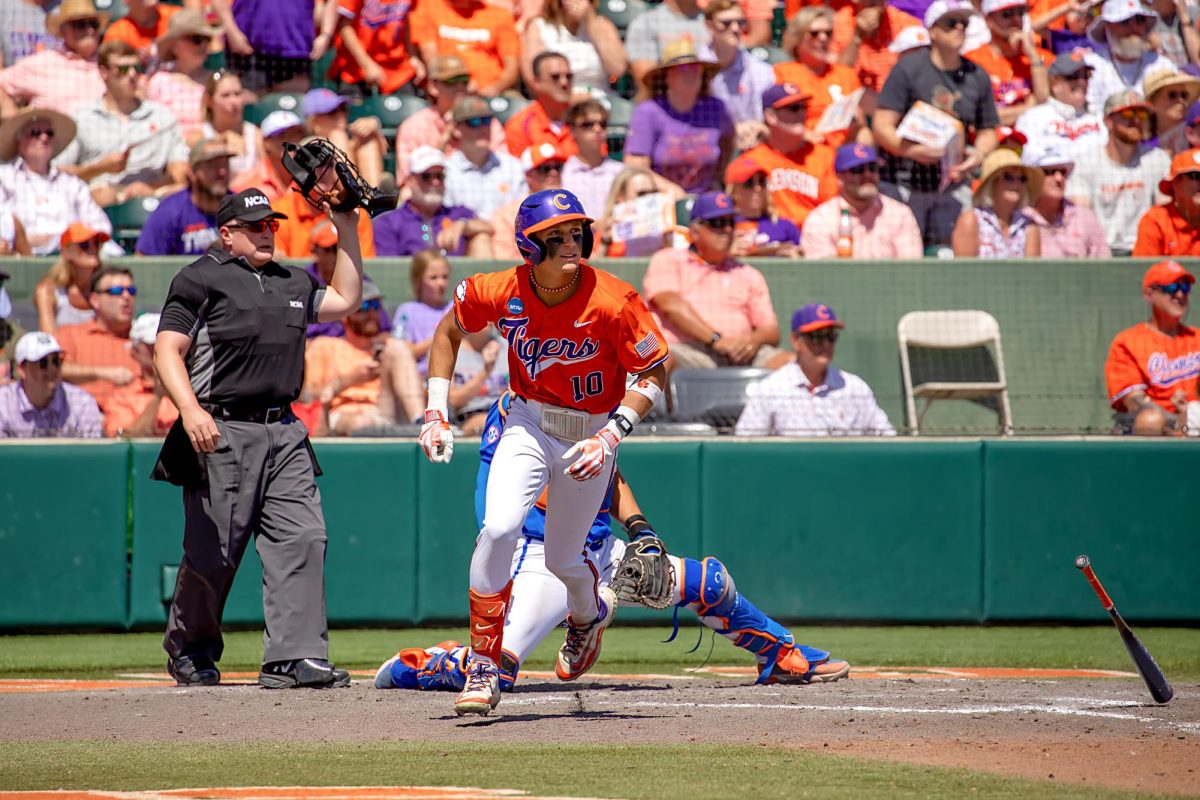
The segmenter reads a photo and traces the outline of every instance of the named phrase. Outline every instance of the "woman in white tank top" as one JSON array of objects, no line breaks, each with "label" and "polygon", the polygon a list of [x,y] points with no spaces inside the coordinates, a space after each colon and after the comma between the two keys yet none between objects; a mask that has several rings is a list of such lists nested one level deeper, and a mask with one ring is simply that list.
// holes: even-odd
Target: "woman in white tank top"
[{"label": "woman in white tank top", "polygon": [[244,104],[242,83],[236,74],[225,72],[215,72],[206,83],[203,96],[203,138],[208,139],[221,138],[226,146],[237,154],[230,158],[230,181],[254,167],[261,160],[263,149],[261,132],[258,127],[246,121],[243,114]]},{"label": "woman in white tank top", "polygon": [[610,20],[596,13],[596,3],[592,0],[546,0],[544,15],[531,20],[522,37],[522,71],[526,83],[533,83],[531,67],[533,59],[542,52],[547,50],[561,53],[567,60],[574,75],[574,89],[595,88],[607,93],[612,92],[610,77],[618,77],[626,72],[628,61],[624,46],[616,27]]},{"label": "woman in white tank top", "polygon": [[101,266],[100,249],[110,238],[107,233],[90,229],[80,223],[72,223],[62,237],[62,250],[57,260],[34,289],[34,303],[38,318],[38,330],[53,333],[60,327],[85,322],[95,318],[89,302],[91,276]]}]

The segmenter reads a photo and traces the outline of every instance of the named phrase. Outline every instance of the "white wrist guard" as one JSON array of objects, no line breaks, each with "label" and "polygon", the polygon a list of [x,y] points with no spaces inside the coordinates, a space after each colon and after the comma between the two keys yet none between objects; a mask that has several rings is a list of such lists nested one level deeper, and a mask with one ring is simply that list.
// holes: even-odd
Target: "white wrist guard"
[{"label": "white wrist guard", "polygon": [[661,388],[649,380],[639,378],[628,386],[628,391],[633,391],[645,397],[651,401],[652,408],[662,402],[664,394]]},{"label": "white wrist guard", "polygon": [[448,394],[450,386],[450,381],[445,378],[440,378],[432,377],[428,379],[428,395],[427,408],[431,410],[442,412],[443,416],[448,418]]}]

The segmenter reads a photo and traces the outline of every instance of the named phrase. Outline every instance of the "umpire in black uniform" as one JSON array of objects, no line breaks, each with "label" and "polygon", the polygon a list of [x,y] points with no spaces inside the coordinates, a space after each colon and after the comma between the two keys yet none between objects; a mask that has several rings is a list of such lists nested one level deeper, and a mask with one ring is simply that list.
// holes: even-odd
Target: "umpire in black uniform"
[{"label": "umpire in black uniform", "polygon": [[326,529],[315,479],[320,472],[304,426],[289,410],[302,388],[306,325],[343,318],[359,307],[362,290],[362,262],[357,233],[357,211],[333,212],[322,203],[339,235],[335,271],[326,289],[302,270],[274,262],[274,234],[280,217],[260,190],[250,189],[223,199],[217,214],[220,241],[174,277],[165,303],[155,346],[155,364],[164,386],[181,415],[165,442],[153,477],[182,485],[185,514],[183,553],[164,642],[170,673],[180,685],[215,685],[221,678],[216,666],[222,654],[221,615],[238,566],[253,534],[263,566],[264,656],[258,683],[269,688],[347,686],[350,675],[329,663],[324,580]]}]

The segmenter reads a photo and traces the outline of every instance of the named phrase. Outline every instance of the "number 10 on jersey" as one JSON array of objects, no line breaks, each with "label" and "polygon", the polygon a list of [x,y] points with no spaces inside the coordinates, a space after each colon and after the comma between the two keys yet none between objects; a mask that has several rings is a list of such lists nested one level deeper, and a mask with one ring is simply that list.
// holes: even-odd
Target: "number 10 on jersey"
[{"label": "number 10 on jersey", "polygon": [[582,377],[577,375],[571,377],[571,383],[575,402],[582,402],[586,397],[598,395],[603,392],[603,377],[601,371],[597,371],[588,374]]}]

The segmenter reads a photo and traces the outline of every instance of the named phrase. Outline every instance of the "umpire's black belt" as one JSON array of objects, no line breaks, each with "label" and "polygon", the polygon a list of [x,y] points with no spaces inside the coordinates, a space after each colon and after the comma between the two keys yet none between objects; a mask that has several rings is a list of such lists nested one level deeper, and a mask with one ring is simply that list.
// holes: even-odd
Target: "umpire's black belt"
[{"label": "umpire's black belt", "polygon": [[290,405],[257,408],[224,406],[211,404],[200,404],[208,412],[216,419],[235,421],[259,423],[268,423],[277,422],[287,418],[292,414]]}]

